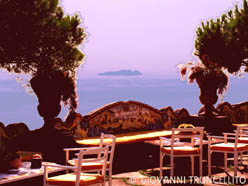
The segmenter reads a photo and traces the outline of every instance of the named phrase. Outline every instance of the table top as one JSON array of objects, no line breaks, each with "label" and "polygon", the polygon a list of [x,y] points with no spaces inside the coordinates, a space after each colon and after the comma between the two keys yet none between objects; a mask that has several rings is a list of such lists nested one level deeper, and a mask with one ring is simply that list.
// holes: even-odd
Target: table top
[{"label": "table top", "polygon": [[[116,134],[116,144],[125,144],[137,142],[143,142],[147,140],[150,140],[159,139],[159,137],[167,137],[171,136],[172,132],[172,131],[168,129],[164,129],[162,130],[155,130],[147,131],[131,132],[119,134]],[[76,140],[77,143],[81,145],[92,146],[98,146],[100,142],[100,138],[99,136],[97,137],[90,137],[82,139]]]},{"label": "table top", "polygon": [[[44,171],[43,172],[44,168],[43,166],[39,169],[31,169],[29,168],[31,164],[27,164],[31,162],[23,162],[23,163],[22,167],[19,168],[17,173],[16,174],[4,173],[0,173],[0,184],[3,184],[8,183],[25,179],[38,176],[42,176]],[[61,171],[65,170],[64,168],[52,167],[48,167],[48,173],[52,173]],[[44,163],[49,165],[49,164],[53,165],[57,165],[56,163],[46,162],[42,162]]]},{"label": "table top", "polygon": [[236,127],[241,126],[248,126],[248,123],[242,123],[238,124],[231,124]]},{"label": "table top", "polygon": [[[160,146],[160,140],[148,140],[144,142],[150,144],[154,145],[159,146]],[[174,142],[174,146],[187,146],[189,145],[190,147],[191,143],[189,142]],[[212,139],[212,143],[219,143],[224,141],[221,139]],[[169,141],[164,140],[166,141],[163,142],[164,146],[171,146],[171,142]],[[203,140],[202,143],[203,145],[207,145],[208,144],[208,140]],[[200,144],[196,141],[195,144],[196,145]]]}]

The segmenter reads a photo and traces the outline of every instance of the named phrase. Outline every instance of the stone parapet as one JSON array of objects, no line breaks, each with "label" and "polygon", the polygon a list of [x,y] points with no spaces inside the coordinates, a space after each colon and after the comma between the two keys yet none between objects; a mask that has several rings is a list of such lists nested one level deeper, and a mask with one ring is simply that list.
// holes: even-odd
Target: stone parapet
[{"label": "stone parapet", "polygon": [[220,104],[216,107],[218,111],[221,115],[227,116],[231,123],[248,123],[248,102],[244,102],[236,104],[231,104],[227,102],[225,102]]},{"label": "stone parapet", "polygon": [[167,129],[177,126],[178,124],[186,121],[189,116],[189,112],[183,108],[175,111],[170,107],[164,107],[159,110],[149,105],[140,102],[134,101],[119,101],[117,102],[111,103],[97,109],[82,117],[78,112],[72,123],[68,125],[63,124],[62,122],[60,126],[57,122],[56,127],[59,131],[60,129],[72,131],[74,138],[79,138],[95,136],[99,136],[102,132],[105,133],[117,134],[129,132],[150,130]]}]

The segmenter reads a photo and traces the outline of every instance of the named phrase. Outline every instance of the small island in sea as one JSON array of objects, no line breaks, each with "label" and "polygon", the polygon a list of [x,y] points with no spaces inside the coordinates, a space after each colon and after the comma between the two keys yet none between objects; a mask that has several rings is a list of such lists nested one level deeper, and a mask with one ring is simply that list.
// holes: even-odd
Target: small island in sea
[{"label": "small island in sea", "polygon": [[142,73],[137,70],[131,71],[133,70],[121,70],[119,71],[112,71],[100,73],[97,75],[104,76],[133,76],[142,75]]}]

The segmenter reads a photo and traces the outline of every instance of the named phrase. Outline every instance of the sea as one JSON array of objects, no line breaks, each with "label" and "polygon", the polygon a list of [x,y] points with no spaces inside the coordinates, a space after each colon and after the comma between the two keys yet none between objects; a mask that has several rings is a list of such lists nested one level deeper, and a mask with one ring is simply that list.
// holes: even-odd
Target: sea
[{"label": "sea", "polygon": [[[78,99],[79,106],[77,111],[83,115],[84,115],[106,104],[119,101],[125,101],[132,100],[142,102],[150,105],[158,109],[165,107],[170,106],[175,110],[179,108],[186,108],[190,114],[196,114],[202,105],[199,100],[200,91],[196,83],[190,84],[185,80],[181,80],[180,77],[176,78],[158,78],[142,76],[124,76],[117,77],[111,76],[107,77],[101,76],[78,79],[77,83]],[[38,100],[34,93],[30,93],[31,89],[25,88],[23,84],[12,79],[8,80],[0,80],[0,121],[5,125],[22,122],[28,126],[30,130],[38,129],[43,125],[43,121],[37,111]],[[230,76],[229,87],[223,99],[219,99],[216,105],[222,101],[226,101],[232,104],[248,101],[248,87],[247,89],[248,76],[244,76],[243,78],[231,77]],[[67,111],[67,107],[64,106],[59,116],[63,119],[66,117]]]}]

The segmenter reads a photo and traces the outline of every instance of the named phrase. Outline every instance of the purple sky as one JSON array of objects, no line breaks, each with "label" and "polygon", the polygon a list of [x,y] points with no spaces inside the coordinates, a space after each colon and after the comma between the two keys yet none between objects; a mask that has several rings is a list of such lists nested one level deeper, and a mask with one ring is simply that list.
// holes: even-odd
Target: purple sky
[{"label": "purple sky", "polygon": [[[83,25],[89,35],[86,42],[83,45],[83,50],[86,55],[86,59],[79,71],[79,78],[85,78],[94,76],[100,72],[125,69],[140,70],[144,75],[155,76],[166,78],[178,77],[177,64],[184,63],[194,59],[192,55],[194,45],[195,29],[200,25],[201,21],[205,21],[211,18],[215,18],[222,15],[222,13],[233,7],[237,3],[242,6],[242,0],[182,0],[178,1],[174,0],[63,0],[61,3],[66,13],[70,14],[79,13],[83,21]],[[0,79],[10,78],[8,73],[0,72]]]},{"label": "purple sky", "polygon": [[167,78],[178,76],[177,64],[187,62],[193,59],[192,54],[194,46],[195,29],[200,25],[201,21],[205,21],[209,19],[218,17],[238,3],[240,7],[243,0],[182,0],[178,1],[174,0],[63,0],[62,5],[68,14],[79,13],[83,20],[83,24],[89,34],[88,42],[84,43],[83,49],[86,55],[86,61],[80,71],[80,77],[86,77],[91,76],[103,71],[107,71],[125,69],[138,69],[146,75],[155,75]]}]

